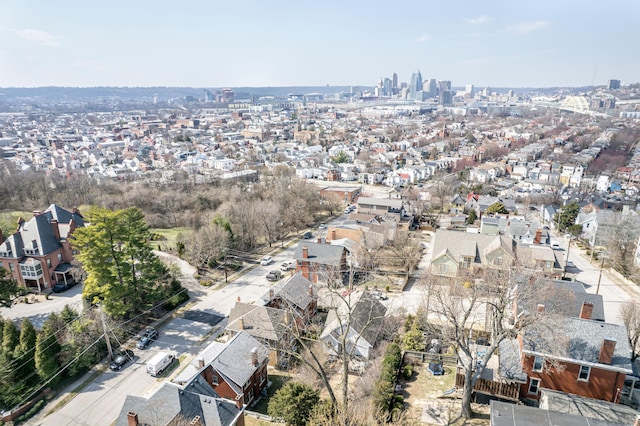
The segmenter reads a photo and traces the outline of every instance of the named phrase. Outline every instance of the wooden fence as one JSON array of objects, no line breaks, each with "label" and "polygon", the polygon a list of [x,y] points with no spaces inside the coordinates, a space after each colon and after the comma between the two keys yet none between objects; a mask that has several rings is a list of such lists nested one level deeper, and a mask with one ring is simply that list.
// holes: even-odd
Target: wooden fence
[{"label": "wooden fence", "polygon": [[[519,400],[520,389],[520,385],[516,383],[507,383],[492,381],[480,378],[476,382],[473,390],[475,392],[517,401]],[[464,374],[456,373],[456,387],[461,388],[464,386],[465,380]]]},{"label": "wooden fence", "polygon": [[433,353],[408,350],[404,352],[403,359],[403,363],[413,362],[414,363],[422,363],[439,362],[446,366],[453,367],[457,367],[457,357],[453,355],[444,355]]}]

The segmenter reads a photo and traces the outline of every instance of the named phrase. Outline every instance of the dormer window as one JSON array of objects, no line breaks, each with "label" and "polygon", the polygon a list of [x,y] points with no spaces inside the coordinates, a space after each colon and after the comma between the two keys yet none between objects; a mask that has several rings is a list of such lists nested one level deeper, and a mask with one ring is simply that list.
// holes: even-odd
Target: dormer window
[{"label": "dormer window", "polygon": [[30,255],[37,255],[39,254],[38,245],[36,240],[32,240],[31,244],[25,247],[24,252],[25,250],[25,254]]}]

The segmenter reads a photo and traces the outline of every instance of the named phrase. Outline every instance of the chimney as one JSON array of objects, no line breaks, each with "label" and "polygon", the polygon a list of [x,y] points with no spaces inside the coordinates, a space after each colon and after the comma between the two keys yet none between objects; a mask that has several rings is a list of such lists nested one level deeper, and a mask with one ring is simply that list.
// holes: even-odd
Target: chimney
[{"label": "chimney", "polygon": [[540,313],[544,313],[545,311],[545,305],[543,304],[538,304],[536,310]]},{"label": "chimney", "polygon": [[536,232],[536,234],[534,240],[534,244],[540,245],[541,243],[542,233],[542,229],[538,228]]},{"label": "chimney", "polygon": [[239,295],[237,298],[237,302],[241,302],[241,298]]},{"label": "chimney", "polygon": [[198,368],[204,368],[205,363],[203,358],[198,358]]},{"label": "chimney", "polygon": [[314,297],[314,291],[313,286],[311,283],[308,287],[308,293],[310,297]]},{"label": "chimney", "polygon": [[244,322],[243,318],[239,318],[238,321],[238,325],[240,329],[240,330],[244,330]]},{"label": "chimney", "polygon": [[189,424],[191,426],[202,426],[202,424],[201,417],[198,415],[196,415],[191,421]]},{"label": "chimney", "polygon": [[317,239],[317,243],[320,244],[322,243],[322,239],[321,236],[318,236]]},{"label": "chimney", "polygon": [[243,407],[242,396],[238,396],[237,398],[236,396],[236,406],[238,409],[242,409]]},{"label": "chimney", "polygon": [[274,291],[271,287],[271,289],[269,289],[269,298],[270,300],[274,298]]},{"label": "chimney", "polygon": [[139,425],[137,413],[131,411],[127,413],[128,426],[137,426]]},{"label": "chimney", "polygon": [[4,240],[2,230],[0,227],[0,242],[1,244]]},{"label": "chimney", "polygon": [[303,246],[302,251],[302,255],[303,259],[307,259],[308,257],[308,248],[307,246]]},{"label": "chimney", "polygon": [[640,426],[640,414],[638,414],[637,416],[636,414],[636,420],[635,418],[634,426]]},{"label": "chimney", "polygon": [[59,241],[60,239],[60,233],[58,221],[56,219],[52,219],[50,222],[52,227],[54,237],[56,241]]},{"label": "chimney", "polygon": [[331,233],[331,240],[336,240],[336,230],[332,230]]},{"label": "chimney", "polygon": [[72,218],[69,223],[69,229],[68,234],[70,235],[76,228],[76,224],[74,220]]},{"label": "chimney", "polygon": [[251,350],[251,362],[254,367],[256,367],[258,364],[258,349],[259,348],[255,347]]},{"label": "chimney", "polygon": [[41,211],[37,210],[35,211],[33,211],[33,213],[34,217],[39,216],[41,213]]},{"label": "chimney", "polygon": [[617,343],[615,339],[604,338],[602,344],[599,355],[598,362],[604,364],[611,364],[616,346]]},{"label": "chimney", "polygon": [[582,305],[580,312],[580,318],[590,320],[592,315],[593,307],[594,309],[594,304],[592,303],[587,302],[583,302]]}]

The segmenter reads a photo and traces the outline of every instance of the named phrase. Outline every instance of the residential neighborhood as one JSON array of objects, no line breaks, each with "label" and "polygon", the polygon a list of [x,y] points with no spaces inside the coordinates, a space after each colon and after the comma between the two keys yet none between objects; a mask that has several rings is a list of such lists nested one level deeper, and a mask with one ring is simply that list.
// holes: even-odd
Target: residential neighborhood
[{"label": "residential neighborhood", "polygon": [[[262,408],[287,380],[317,387],[319,398],[347,398],[354,411],[367,411],[373,394],[386,351],[393,343],[402,346],[402,368],[389,393],[403,402],[374,407],[391,423],[414,420],[420,424],[438,424],[433,413],[452,405],[465,417],[465,407],[493,418],[529,419],[541,416],[602,424],[633,424],[640,403],[637,331],[625,311],[637,303],[640,259],[639,172],[640,151],[637,119],[626,102],[611,110],[576,111],[579,102],[557,92],[551,100],[528,93],[458,93],[450,103],[370,96],[368,92],[348,96],[310,95],[236,99],[230,89],[214,99],[176,98],[130,109],[65,110],[53,112],[8,103],[0,114],[0,162],[7,215],[0,226],[0,266],[21,291],[1,314],[17,323],[48,303],[60,312],[67,297],[90,311],[101,306],[97,293],[83,294],[88,278],[73,237],[94,225],[86,212],[118,206],[112,197],[88,198],[92,188],[118,187],[124,196],[135,193],[151,231],[148,251],[175,262],[166,275],[182,282],[192,299],[154,318],[158,339],[131,354],[126,367],[140,386],[111,392],[117,415],[103,424],[206,424],[245,425],[249,418],[279,419]],[[47,186],[34,186],[32,200],[9,188],[21,176],[46,176]],[[57,413],[39,416],[39,424],[79,422],[63,405]],[[638,97],[637,86],[614,90],[601,88],[585,96],[617,95],[626,100]],[[152,382],[143,369],[158,353],[168,356]],[[411,394],[421,379],[441,375],[451,387],[441,390],[436,383]],[[128,350],[140,329],[123,331],[113,345]],[[599,407],[588,415],[558,400]],[[127,244],[114,242],[107,245],[116,260]],[[164,238],[162,230],[180,229],[180,237]],[[186,208],[171,196],[196,199]],[[90,392],[79,392],[73,399],[89,402]],[[139,277],[136,261],[126,276]],[[105,372],[100,380],[114,380],[115,372]],[[166,207],[160,212],[144,196]],[[36,201],[48,200],[27,216]]]}]

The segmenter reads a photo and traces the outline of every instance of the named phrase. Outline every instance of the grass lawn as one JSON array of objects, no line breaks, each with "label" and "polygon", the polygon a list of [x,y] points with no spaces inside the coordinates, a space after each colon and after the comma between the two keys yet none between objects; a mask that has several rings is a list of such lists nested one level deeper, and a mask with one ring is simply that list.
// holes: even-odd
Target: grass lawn
[{"label": "grass lawn", "polygon": [[276,372],[270,372],[268,375],[268,379],[271,383],[271,385],[268,389],[266,398],[261,398],[259,402],[248,410],[253,411],[263,414],[267,414],[267,408],[269,400],[286,382],[290,380],[290,377],[286,373]]},{"label": "grass lawn", "polygon": [[162,235],[163,239],[151,241],[151,245],[155,250],[159,244],[162,250],[166,250],[170,247],[175,249],[176,243],[177,238],[180,234],[185,235],[192,231],[190,228],[182,227],[178,227],[169,229],[153,228],[149,230],[153,234],[157,234]]}]

